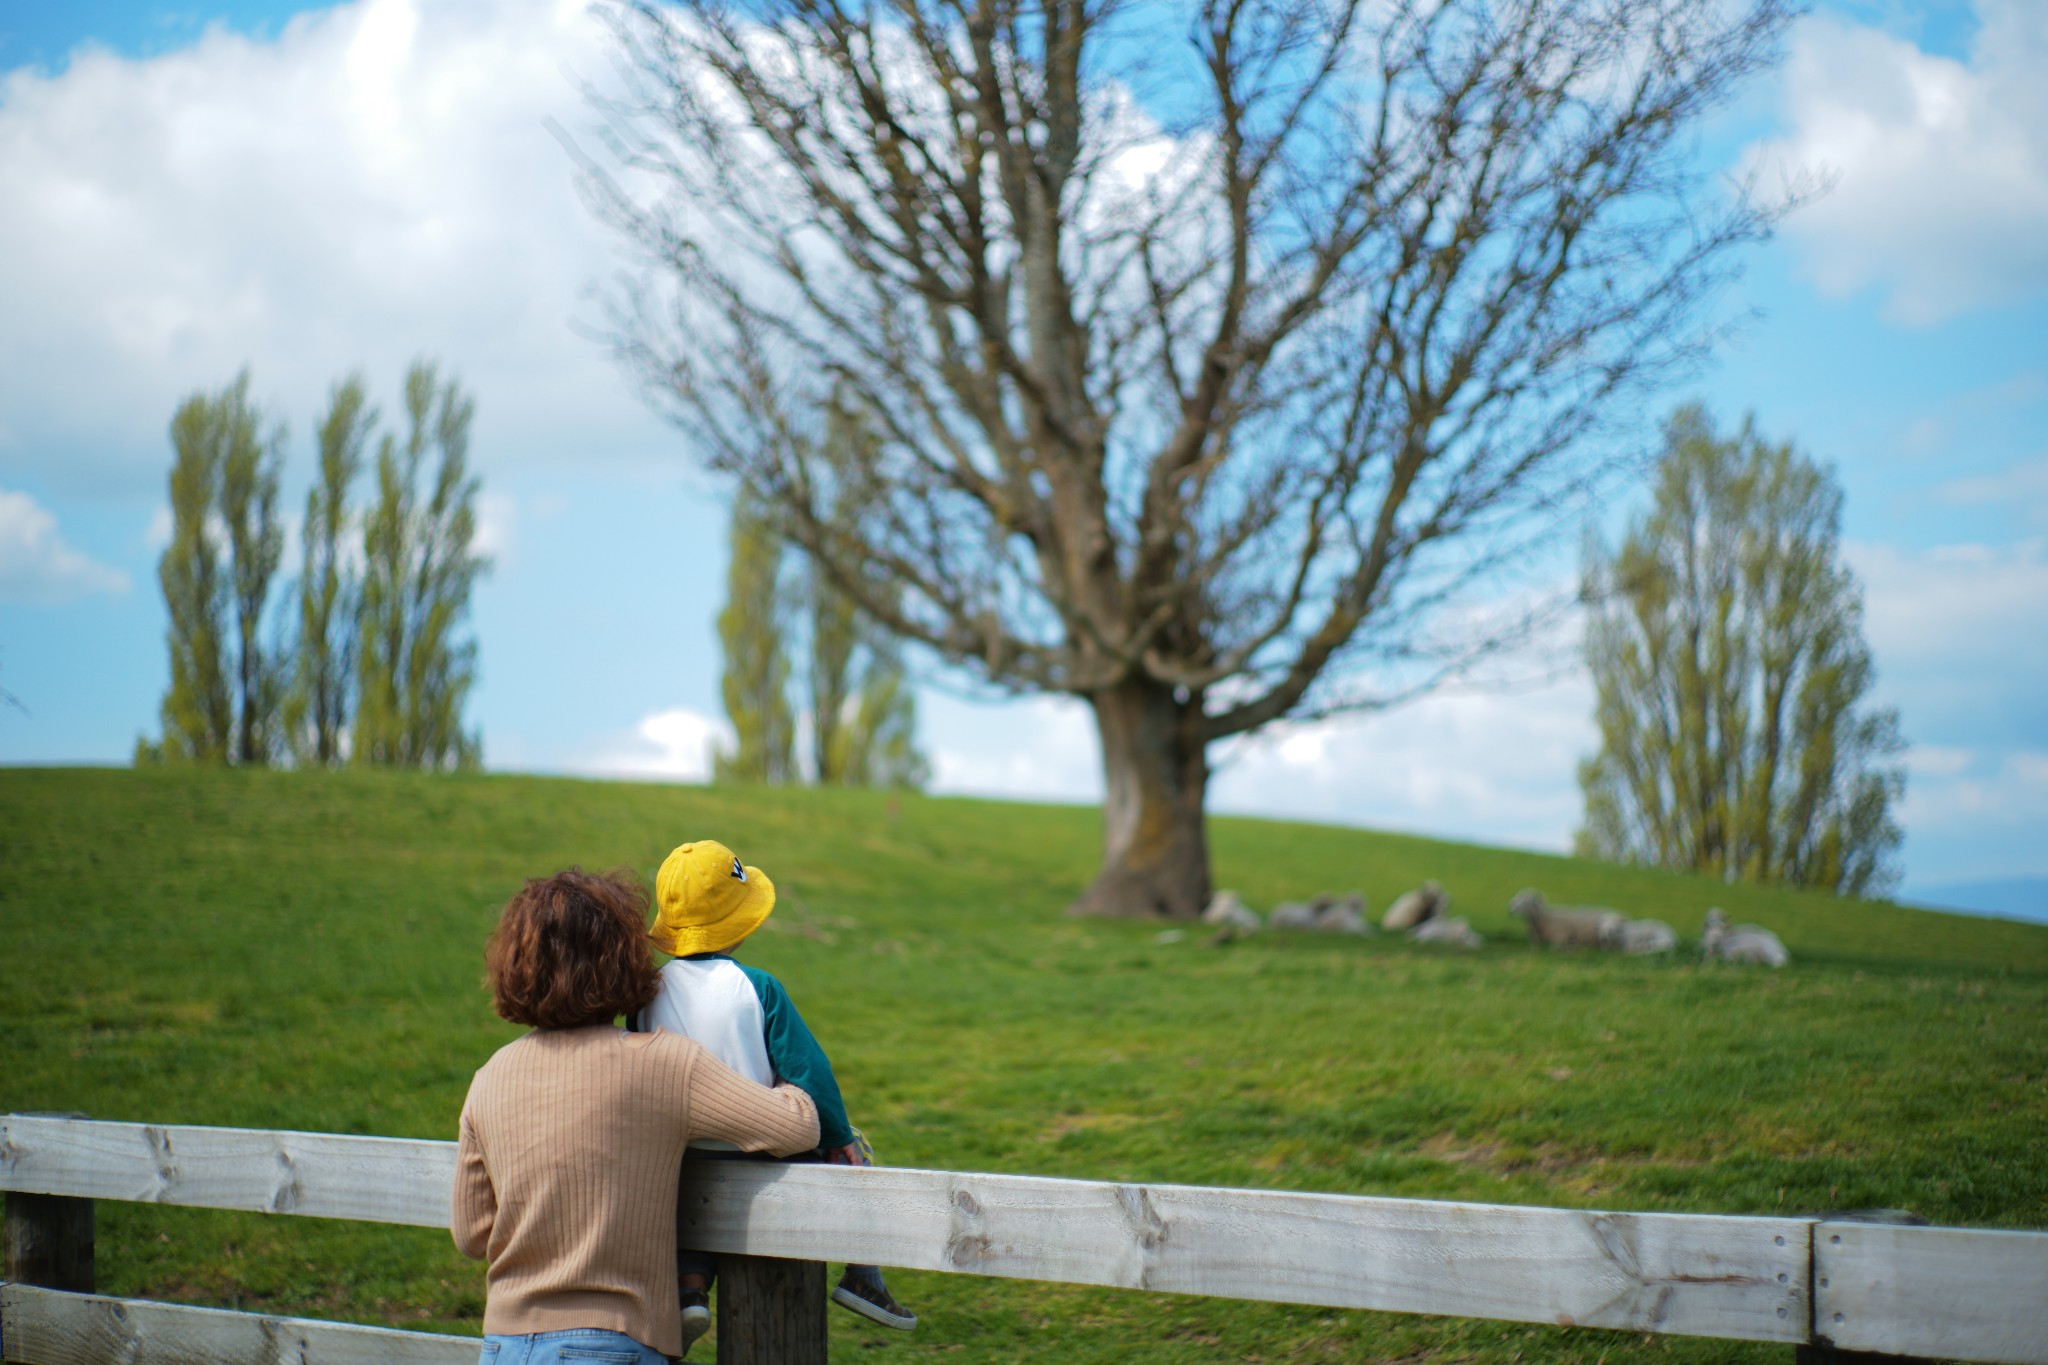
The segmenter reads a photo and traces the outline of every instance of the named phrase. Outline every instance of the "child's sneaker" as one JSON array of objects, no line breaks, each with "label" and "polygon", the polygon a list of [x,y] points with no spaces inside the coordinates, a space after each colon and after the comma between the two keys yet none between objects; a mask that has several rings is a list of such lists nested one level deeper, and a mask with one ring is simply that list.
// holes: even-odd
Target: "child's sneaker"
[{"label": "child's sneaker", "polygon": [[699,1289],[685,1289],[680,1292],[682,1345],[685,1356],[693,1343],[707,1333],[712,1323],[707,1291]]},{"label": "child's sneaker", "polygon": [[897,1302],[890,1294],[878,1269],[874,1267],[858,1267],[849,1265],[831,1294],[832,1301],[879,1324],[907,1332],[917,1326],[917,1317]]}]

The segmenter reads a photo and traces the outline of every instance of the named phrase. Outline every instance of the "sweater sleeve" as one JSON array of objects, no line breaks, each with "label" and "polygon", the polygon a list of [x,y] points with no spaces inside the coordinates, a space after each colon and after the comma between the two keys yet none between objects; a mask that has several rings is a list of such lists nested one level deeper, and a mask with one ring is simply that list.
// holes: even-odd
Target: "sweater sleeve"
[{"label": "sweater sleeve", "polygon": [[784,1158],[819,1146],[817,1109],[809,1095],[793,1085],[759,1086],[727,1067],[707,1050],[692,1046],[696,1054],[688,1072],[689,1137],[709,1137],[731,1142],[746,1151],[763,1151]]},{"label": "sweater sleeve", "polygon": [[483,1150],[476,1134],[469,1107],[466,1101],[460,1118],[457,1168],[451,1198],[450,1227],[455,1244],[462,1254],[472,1259],[485,1259],[490,1236],[495,1223],[497,1204],[495,1192],[485,1163]]},{"label": "sweater sleeve", "polygon": [[777,1078],[803,1089],[816,1103],[820,1133],[819,1147],[838,1148],[853,1141],[853,1133],[831,1064],[777,978],[763,970],[738,963],[755,988],[763,1010],[766,1051]]}]

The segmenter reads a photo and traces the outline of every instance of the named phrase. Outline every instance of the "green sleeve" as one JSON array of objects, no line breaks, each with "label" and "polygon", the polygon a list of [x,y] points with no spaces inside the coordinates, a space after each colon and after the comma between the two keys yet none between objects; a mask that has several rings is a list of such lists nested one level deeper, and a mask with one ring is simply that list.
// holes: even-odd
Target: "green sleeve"
[{"label": "green sleeve", "polygon": [[778,1079],[793,1084],[811,1096],[818,1113],[821,1148],[843,1147],[854,1139],[831,1064],[777,978],[755,967],[738,964],[755,988],[763,1010],[766,1051]]}]

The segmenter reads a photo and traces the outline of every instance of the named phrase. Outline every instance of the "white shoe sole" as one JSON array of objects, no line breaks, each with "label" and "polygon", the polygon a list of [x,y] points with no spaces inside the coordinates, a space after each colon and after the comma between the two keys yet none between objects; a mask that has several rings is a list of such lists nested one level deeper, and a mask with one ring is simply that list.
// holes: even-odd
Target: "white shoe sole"
[{"label": "white shoe sole", "polygon": [[692,1307],[681,1310],[681,1336],[685,1354],[689,1347],[708,1332],[712,1324],[712,1316],[708,1307]]},{"label": "white shoe sole", "polygon": [[832,1301],[881,1325],[903,1331],[913,1330],[918,1323],[915,1314],[894,1314],[843,1287],[835,1286],[831,1293]]}]

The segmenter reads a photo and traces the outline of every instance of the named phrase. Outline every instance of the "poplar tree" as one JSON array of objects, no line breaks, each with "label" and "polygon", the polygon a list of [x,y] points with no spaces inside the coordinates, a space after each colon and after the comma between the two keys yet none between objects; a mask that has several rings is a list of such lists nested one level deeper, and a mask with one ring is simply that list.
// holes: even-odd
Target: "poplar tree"
[{"label": "poplar tree", "polygon": [[264,624],[272,586],[282,555],[282,528],[278,520],[279,471],[285,437],[281,426],[264,435],[262,414],[247,401],[249,374],[245,369],[218,399],[221,448],[219,509],[230,553],[230,579],[236,643],[236,721],[232,758],[238,765],[267,766],[276,750],[284,681],[283,650],[266,642]]},{"label": "poplar tree", "polygon": [[441,383],[435,365],[422,360],[409,367],[404,386],[406,429],[403,441],[387,433],[380,442],[376,466],[376,498],[364,524],[364,569],[357,615],[357,709],[349,758],[357,764],[445,769],[477,766],[481,758],[480,736],[462,729],[462,709],[475,677],[475,642],[460,635],[475,580],[489,565],[475,550],[477,481],[467,471],[468,440],[475,405],[453,378]]},{"label": "poplar tree", "polygon": [[160,560],[158,574],[170,621],[167,635],[171,679],[161,705],[162,739],[158,746],[138,745],[138,758],[179,762],[226,763],[233,735],[233,705],[223,658],[229,584],[220,563],[220,548],[212,529],[222,458],[222,413],[214,398],[196,393],[180,404],[169,427],[175,457],[169,478],[171,538]]},{"label": "poplar tree", "polygon": [[807,675],[812,747],[812,770],[819,785],[856,785],[849,772],[854,736],[849,714],[855,688],[854,668],[862,634],[857,611],[851,599],[807,564],[804,578],[809,617],[809,654]]},{"label": "poplar tree", "polygon": [[348,507],[348,492],[363,467],[367,443],[376,423],[376,412],[368,406],[361,375],[352,375],[332,389],[328,407],[316,426],[319,468],[306,505],[299,586],[299,632],[292,689],[286,705],[286,723],[296,760],[303,765],[331,767],[343,761],[355,683],[357,607],[361,574],[350,562],[349,535],[355,521]]},{"label": "poplar tree", "polygon": [[929,776],[929,765],[917,742],[916,696],[896,642],[860,614],[853,599],[807,562],[806,585],[810,606],[808,675],[814,775],[820,785],[921,788]]},{"label": "poplar tree", "polygon": [[1700,407],[1686,407],[1668,422],[1653,504],[1611,556],[1590,546],[1584,586],[1592,610],[1584,647],[1596,688],[1601,748],[1580,767],[1586,819],[1576,841],[1580,852],[1613,860],[1708,872],[1730,880],[1788,883],[1852,894],[1880,892],[1895,884],[1899,830],[1891,814],[1904,789],[1897,712],[1867,705],[1875,673],[1861,629],[1861,587],[1838,555],[1842,496],[1829,473],[1785,444],[1767,442],[1748,421],[1734,437],[1721,437]]},{"label": "poplar tree", "polygon": [[896,642],[870,622],[865,625],[866,659],[851,721],[845,728],[843,778],[847,785],[892,788],[922,788],[930,777],[930,765],[916,738],[917,722],[916,696]]},{"label": "poplar tree", "polygon": [[733,749],[714,756],[714,777],[721,782],[780,784],[796,778],[794,713],[789,698],[790,664],[785,642],[790,613],[783,573],[783,542],[765,508],[743,490],[736,495],[732,513],[726,603],[716,622],[723,655],[722,700],[736,740]]},{"label": "poplar tree", "polygon": [[[802,557],[805,594],[809,608],[808,673],[813,775],[821,785],[921,787],[928,776],[929,768],[916,742],[916,698],[905,671],[899,645],[860,610],[854,595],[838,585],[813,556]],[[825,442],[832,455],[831,519],[841,537],[859,535],[859,523],[875,511],[879,497],[862,479],[880,437],[847,390],[836,391],[825,412]],[[886,597],[888,584],[877,581],[868,590]]]},{"label": "poplar tree", "polygon": [[281,693],[280,651],[265,640],[266,607],[282,548],[282,530],[277,518],[278,474],[284,439],[282,428],[263,434],[261,413],[248,402],[247,370],[216,395],[194,394],[178,407],[170,427],[174,458],[170,481],[172,535],[158,566],[170,624],[168,635],[171,679],[161,706],[163,737],[159,743],[138,742],[137,760],[266,765],[274,755]]}]

